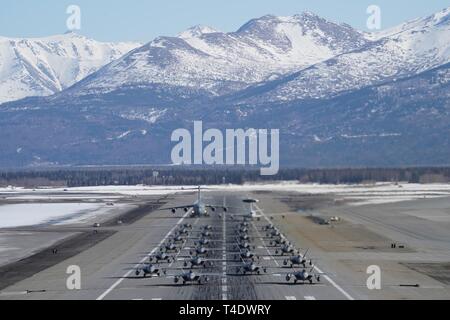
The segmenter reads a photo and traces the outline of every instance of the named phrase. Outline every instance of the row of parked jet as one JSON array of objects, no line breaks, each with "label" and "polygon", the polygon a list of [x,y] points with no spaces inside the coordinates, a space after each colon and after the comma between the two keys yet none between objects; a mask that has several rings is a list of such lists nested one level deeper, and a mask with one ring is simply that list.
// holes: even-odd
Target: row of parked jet
[{"label": "row of parked jet", "polygon": [[[281,232],[271,223],[261,227],[266,236],[261,236],[260,232],[255,236],[252,232],[252,227],[257,228],[252,219],[260,220],[261,216],[256,214],[253,205],[259,200],[245,199],[244,202],[250,204],[250,213],[229,215],[234,227],[225,244],[227,248],[226,256],[228,270],[235,270],[235,275],[270,274],[284,274],[287,282],[293,279],[294,283],[298,282],[311,284],[315,281],[320,282],[322,274],[316,272],[312,260],[308,257],[309,249],[303,254],[293,246]],[[135,270],[137,276],[161,276],[173,278],[175,283],[204,283],[209,281],[210,277],[223,277],[222,273],[206,272],[197,272],[193,270],[200,268],[212,270],[216,263],[223,262],[223,259],[213,258],[213,252],[222,251],[221,247],[224,241],[219,239],[216,235],[222,234],[222,230],[209,225],[205,225],[193,230],[193,226],[189,223],[180,225],[168,241],[159,248],[158,252],[148,257],[150,259]],[[194,211],[194,216],[205,215],[206,208],[214,209],[218,207],[208,205],[202,202],[199,187],[198,189],[198,200],[193,206],[184,206],[168,209],[173,210],[181,208]],[[277,268],[258,265],[264,255],[276,260],[282,259],[284,268],[289,268],[293,271],[284,272],[272,271]],[[261,240],[267,248],[271,248],[274,253],[261,254],[255,252],[256,247],[253,242],[257,239]],[[176,260],[180,260],[183,264],[182,268],[171,267]],[[188,241],[194,242],[192,247],[186,247]],[[163,263],[168,265],[163,270],[159,265]],[[169,273],[181,268],[181,273]],[[228,211],[224,205],[224,212]]]}]

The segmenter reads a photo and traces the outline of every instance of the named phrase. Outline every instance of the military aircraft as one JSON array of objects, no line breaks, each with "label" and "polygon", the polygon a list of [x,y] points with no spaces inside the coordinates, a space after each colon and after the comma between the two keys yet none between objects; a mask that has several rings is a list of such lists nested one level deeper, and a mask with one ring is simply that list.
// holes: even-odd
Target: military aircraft
[{"label": "military aircraft", "polygon": [[248,233],[250,230],[249,231],[248,227],[244,227],[242,225],[236,232],[237,234],[242,233]]},{"label": "military aircraft", "polygon": [[276,228],[273,224],[269,224],[265,226],[261,229],[264,231],[266,231],[275,230]]},{"label": "military aircraft", "polygon": [[318,282],[322,281],[321,280],[321,275],[323,275],[323,273],[314,273],[314,266],[312,266],[309,272],[304,269],[301,271],[297,271],[293,273],[290,273],[286,275],[286,280],[288,283],[291,279],[295,279],[294,280],[295,285],[299,280],[303,283],[308,282],[312,285],[315,279]]},{"label": "military aircraft", "polygon": [[161,253],[162,252],[173,252],[177,253],[179,252],[179,248],[173,242],[169,242],[160,248]]},{"label": "military aircraft", "polygon": [[177,234],[176,232],[176,234],[170,237],[169,239],[174,243],[179,243],[183,244],[186,243],[186,239],[180,234]]},{"label": "military aircraft", "polygon": [[176,283],[178,283],[180,280],[181,278],[183,285],[184,285],[189,282],[196,282],[199,284],[201,284],[203,278],[203,282],[208,282],[209,280],[210,279],[206,276],[198,275],[194,272],[191,269],[189,272],[182,274],[179,276],[175,276],[174,281]]},{"label": "military aircraft", "polygon": [[204,268],[211,267],[215,264],[212,261],[198,256],[193,256],[195,257],[192,257],[188,260],[183,262],[184,267],[187,267],[189,262],[191,264],[190,268],[192,269],[192,268],[201,266]]},{"label": "military aircraft", "polygon": [[203,246],[199,246],[193,249],[189,249],[190,251],[190,255],[195,255],[193,254],[200,255],[207,255],[212,251],[221,251],[221,249],[210,249]]},{"label": "military aircraft", "polygon": [[302,265],[305,269],[308,262],[311,267],[312,265],[312,260],[307,261],[306,256],[307,253],[304,253],[306,254],[302,256],[300,255],[295,255],[288,258],[290,259],[286,259],[283,261],[283,265],[286,266],[289,264],[292,269],[295,265],[296,266]]},{"label": "military aircraft", "polygon": [[183,227],[182,227],[175,232],[179,235],[189,235],[189,234],[191,231],[191,229]]},{"label": "military aircraft", "polygon": [[265,273],[267,273],[267,269],[266,267],[262,267],[258,265],[255,264],[254,261],[251,261],[247,262],[243,259],[241,257],[242,263],[242,265],[236,266],[236,271],[239,275],[239,273],[246,275],[247,274],[261,274],[261,271]]},{"label": "military aircraft", "polygon": [[152,262],[154,261],[158,263],[161,261],[167,261],[165,262],[170,263],[172,262],[172,258],[166,253],[161,251],[152,256],[149,256],[149,261]]},{"label": "military aircraft", "polygon": [[197,246],[206,246],[211,244],[212,243],[220,243],[224,241],[222,240],[214,240],[207,238],[201,237],[203,238],[197,239],[199,240],[194,242],[194,244]]},{"label": "military aircraft", "polygon": [[185,223],[179,226],[182,228],[188,229],[192,230],[193,227],[192,224],[188,223]]},{"label": "military aircraft", "polygon": [[281,232],[277,229],[276,228],[272,230],[271,230],[267,233],[267,237],[275,238],[276,237],[280,237],[282,236]]},{"label": "military aircraft", "polygon": [[229,252],[228,254],[234,257],[235,260],[240,260],[244,259],[246,260],[250,260],[254,261],[256,258],[256,260],[260,260],[260,257],[263,256],[269,256],[267,255],[259,255],[252,251],[248,249],[244,249],[236,252]]},{"label": "military aircraft", "polygon": [[297,251],[292,245],[288,244],[283,244],[280,249],[275,250],[275,254],[279,254],[283,256],[283,255],[288,254],[295,254]]},{"label": "military aircraft", "polygon": [[[192,209],[191,216],[192,217],[206,217],[210,215],[208,211],[208,209],[209,209],[214,212],[219,206],[208,204],[207,204],[202,200],[201,191],[202,187],[198,186],[195,190],[197,190],[198,191],[197,200],[192,204],[166,208],[160,209],[163,210],[170,210],[175,214],[178,209],[182,209],[186,212],[187,212]],[[222,207],[224,212],[228,210],[226,206]]]},{"label": "military aircraft", "polygon": [[142,273],[144,278],[148,276],[147,275],[153,276],[154,275],[161,276],[161,272],[165,273],[164,272],[166,271],[162,271],[154,265],[150,263],[144,263],[142,267],[137,268],[135,272],[136,276],[138,276]]},{"label": "military aircraft", "polygon": [[290,244],[290,242],[284,237],[279,237],[277,238],[276,238],[270,241],[269,243],[271,246],[286,245]]},{"label": "military aircraft", "polygon": [[191,283],[196,283],[200,284],[209,282],[209,277],[221,277],[222,275],[223,274],[213,273],[204,273],[200,274],[196,273],[192,270],[179,274],[167,275],[165,276],[169,278],[174,278],[174,282],[178,284],[181,280],[183,285],[185,285]]},{"label": "military aircraft", "polygon": [[254,250],[255,248],[255,246],[253,246],[248,242],[246,241],[242,242],[238,241],[237,243],[237,247],[240,249],[238,250],[243,249],[251,249],[253,247]]}]

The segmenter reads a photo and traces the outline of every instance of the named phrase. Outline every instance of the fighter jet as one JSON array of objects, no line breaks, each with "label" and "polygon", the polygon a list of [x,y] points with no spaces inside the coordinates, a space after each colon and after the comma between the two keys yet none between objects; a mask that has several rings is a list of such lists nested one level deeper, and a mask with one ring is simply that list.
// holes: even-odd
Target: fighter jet
[{"label": "fighter jet", "polygon": [[240,259],[250,260],[254,261],[255,259],[260,260],[260,256],[256,254],[253,251],[246,249],[235,252],[229,252],[228,254],[234,257],[235,260],[242,260]]},{"label": "fighter jet", "polygon": [[246,241],[242,242],[238,241],[237,244],[237,248],[238,246],[239,250],[244,249],[251,249],[253,246],[253,250],[255,247],[250,244],[250,243]]},{"label": "fighter jet", "polygon": [[166,261],[167,263],[171,263],[172,259],[171,258],[167,253],[161,251],[156,254],[152,256],[149,257],[149,261],[152,262],[154,261],[158,263],[161,261]]},{"label": "fighter jet", "polygon": [[261,271],[265,273],[267,273],[267,268],[257,265],[252,261],[247,262],[243,259],[241,257],[242,263],[242,265],[236,267],[236,271],[239,275],[239,273],[246,275],[247,274],[261,274]]},{"label": "fighter jet", "polygon": [[189,249],[190,251],[190,255],[207,255],[212,251],[221,251],[221,249],[210,249],[203,246],[199,246],[193,249]]},{"label": "fighter jet", "polygon": [[279,237],[279,238],[274,239],[269,242],[270,245],[272,246],[287,245],[291,243],[287,240],[287,239],[283,237]]},{"label": "fighter jet", "polygon": [[179,283],[181,280],[183,285],[185,285],[191,283],[196,283],[200,284],[209,282],[209,277],[213,276],[217,276],[218,277],[222,275],[218,274],[198,274],[191,270],[187,272],[183,272],[182,274],[174,275],[169,275],[166,277],[173,277],[175,283]]},{"label": "fighter jet", "polygon": [[211,267],[214,265],[212,261],[206,259],[198,256],[193,256],[195,257],[192,257],[188,260],[184,261],[183,265],[185,266],[183,267],[188,267],[189,262],[190,264],[190,268],[198,267],[200,266],[204,268]]},{"label": "fighter jet", "polygon": [[185,236],[189,235],[190,231],[190,229],[188,228],[182,227],[176,231],[177,234],[182,235],[187,235]]},{"label": "fighter jet", "polygon": [[[152,276],[154,275],[161,276],[161,270],[154,265],[150,263],[146,263],[142,265],[142,267],[136,269],[135,273],[137,277],[138,276],[142,273],[142,274],[144,278],[148,276],[148,275]],[[165,272],[163,271],[162,271],[163,273]]]},{"label": "fighter jet", "polygon": [[268,231],[275,230],[276,228],[273,224],[269,224],[265,226],[261,229],[264,231]]},{"label": "fighter jet", "polygon": [[310,270],[309,272],[304,269],[302,271],[298,271],[293,273],[290,273],[286,275],[286,280],[288,283],[291,279],[295,279],[294,280],[295,285],[299,280],[303,283],[308,282],[312,285],[315,279],[318,282],[322,281],[321,280],[321,275],[323,275],[323,273],[314,273],[314,265]]},{"label": "fighter jet", "polygon": [[283,255],[288,254],[295,254],[297,251],[292,245],[288,244],[283,244],[280,249],[275,251],[275,254],[279,254],[283,256]]},{"label": "fighter jet", "polygon": [[177,232],[174,236],[170,237],[170,240],[174,243],[179,243],[183,244],[187,241],[186,240],[181,234],[177,234]]},{"label": "fighter jet", "polygon": [[305,269],[308,262],[311,267],[312,265],[312,260],[309,260],[309,262],[306,258],[305,259],[306,255],[303,256],[299,255],[294,255],[283,261],[283,265],[286,266],[289,264],[292,269],[294,266],[298,266],[302,265]]},{"label": "fighter jet", "polygon": [[276,237],[280,237],[282,236],[279,230],[275,228],[276,229],[271,230],[267,233],[267,237],[275,238]]},{"label": "fighter jet", "polygon": [[193,243],[197,246],[206,246],[211,244],[212,243],[219,243],[224,241],[222,240],[214,240],[207,238],[203,238],[203,237]]},{"label": "fighter jet", "polygon": [[177,253],[179,252],[179,248],[172,242],[168,242],[162,247],[160,249],[161,252],[173,252]]},{"label": "fighter jet", "polygon": [[240,233],[248,233],[249,231],[250,230],[246,227],[241,227],[235,232],[239,234]]}]

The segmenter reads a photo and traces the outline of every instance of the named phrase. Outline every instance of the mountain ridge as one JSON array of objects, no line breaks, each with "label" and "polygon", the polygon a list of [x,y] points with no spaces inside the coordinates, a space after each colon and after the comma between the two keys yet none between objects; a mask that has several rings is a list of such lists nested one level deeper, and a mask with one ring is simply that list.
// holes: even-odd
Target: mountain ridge
[{"label": "mountain ridge", "polygon": [[105,43],[96,41],[70,31],[70,33],[37,38],[14,38],[0,37],[0,103],[12,101],[31,96],[48,96],[61,91],[77,82],[106,64],[118,58],[133,48],[140,45],[136,43]]},{"label": "mountain ridge", "polygon": [[[266,16],[256,24],[246,25],[244,37],[235,32],[226,34],[212,29],[194,28],[194,33],[181,37],[159,37],[113,61],[65,90],[49,97],[33,97],[0,106],[0,148],[4,151],[0,158],[0,166],[79,165],[170,163],[171,131],[180,128],[191,129],[193,121],[202,120],[205,128],[279,128],[281,133],[281,164],[307,167],[433,165],[448,164],[450,157],[450,87],[450,65],[448,50],[448,15],[450,11],[446,9],[434,15],[406,23],[402,30],[376,40],[366,40],[368,36],[356,31],[350,31],[349,38],[331,35],[347,35],[348,27],[335,29],[335,23],[316,28],[323,21],[307,13],[303,19],[314,19],[310,29],[290,23],[300,18]],[[296,52],[295,40],[314,40],[315,46],[304,46],[313,53],[323,49],[322,35],[313,36],[328,27],[332,28],[326,46],[327,50],[333,50],[333,40],[340,43],[332,57],[312,64],[307,59],[291,64],[289,53]],[[263,46],[260,39],[265,37],[272,39]],[[277,63],[269,66],[268,59]],[[281,72],[284,63],[287,71]]]}]

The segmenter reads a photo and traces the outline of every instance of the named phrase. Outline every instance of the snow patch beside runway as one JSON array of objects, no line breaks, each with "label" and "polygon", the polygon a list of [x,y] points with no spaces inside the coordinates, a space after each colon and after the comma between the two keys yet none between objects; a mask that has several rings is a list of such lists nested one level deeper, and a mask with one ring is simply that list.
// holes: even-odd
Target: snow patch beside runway
[{"label": "snow patch beside runway", "polygon": [[10,228],[37,225],[45,224],[56,225],[61,225],[84,222],[88,221],[102,215],[108,214],[119,209],[124,209],[123,205],[116,205],[114,208],[108,207],[104,204],[94,203],[35,203],[33,204],[13,204],[0,206],[0,228]]}]

